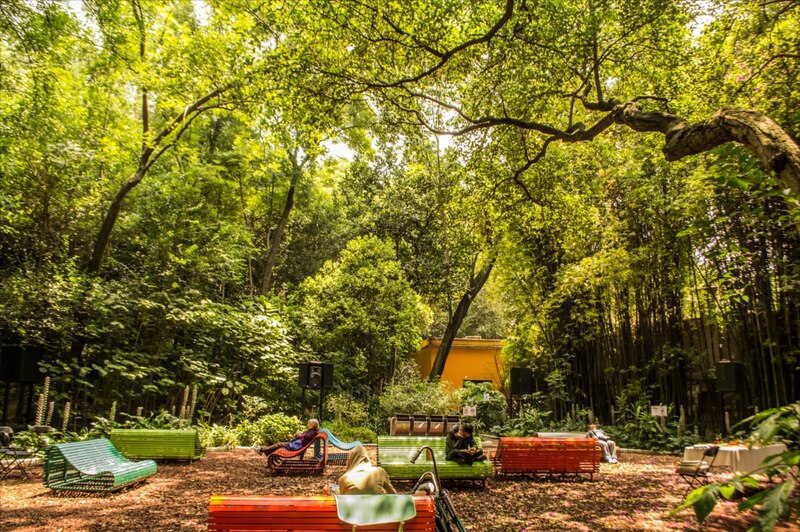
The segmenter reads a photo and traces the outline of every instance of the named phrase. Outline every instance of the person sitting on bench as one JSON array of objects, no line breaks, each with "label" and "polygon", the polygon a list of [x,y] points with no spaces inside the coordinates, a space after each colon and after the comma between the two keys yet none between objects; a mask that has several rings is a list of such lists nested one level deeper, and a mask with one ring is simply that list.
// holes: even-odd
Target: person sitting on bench
[{"label": "person sitting on bench", "polygon": [[[359,494],[397,494],[396,490],[391,483],[388,475],[384,469],[378,466],[373,466],[364,446],[358,445],[350,451],[346,465],[346,472],[338,478],[338,494],[346,495]],[[330,494],[330,488],[326,486],[323,491],[326,494]]]},{"label": "person sitting on bench", "polygon": [[478,448],[473,435],[473,428],[471,424],[467,423],[460,423],[452,428],[447,434],[446,439],[446,459],[457,462],[461,464],[471,465],[474,461],[483,461],[487,459],[482,450]]},{"label": "person sitting on bench", "polygon": [[587,434],[587,438],[592,438],[597,439],[602,451],[602,461],[613,464],[619,463],[616,456],[616,445],[604,431],[600,429],[598,429],[596,424],[593,423],[589,425],[589,430]]},{"label": "person sitting on bench", "polygon": [[303,431],[298,431],[294,436],[287,434],[291,441],[278,443],[268,446],[261,446],[255,450],[266,457],[281,448],[291,451],[296,451],[302,448],[313,440],[317,435],[319,431],[319,421],[313,418],[308,420],[307,430]]}]

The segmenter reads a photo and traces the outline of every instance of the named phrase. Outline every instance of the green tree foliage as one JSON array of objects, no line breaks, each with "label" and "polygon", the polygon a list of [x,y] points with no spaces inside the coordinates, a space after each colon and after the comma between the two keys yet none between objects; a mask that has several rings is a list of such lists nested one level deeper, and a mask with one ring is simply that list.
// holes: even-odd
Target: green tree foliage
[{"label": "green tree foliage", "polygon": [[506,399],[504,395],[493,389],[492,383],[476,383],[466,382],[463,388],[457,391],[456,395],[462,408],[466,406],[476,407],[476,415],[475,419],[467,418],[461,418],[465,422],[474,422],[477,430],[495,432],[496,428],[501,426],[505,422],[506,414]]},{"label": "green tree foliage", "polygon": [[[744,362],[748,390],[731,409],[776,407],[798,396],[798,179],[797,116],[797,2],[620,0],[378,2],[374,0],[195,2],[183,0],[61,2],[9,0],[0,5],[0,332],[2,343],[44,350],[57,401],[71,401],[83,424],[117,400],[122,411],[176,407],[184,385],[201,383],[200,411],[209,421],[230,420],[246,395],[265,397],[270,409],[296,413],[298,392],[289,373],[299,349],[337,363],[337,383],[376,416],[376,396],[391,379],[396,365],[417,348],[420,334],[505,336],[510,322],[509,362],[534,368],[537,389],[556,422],[589,410],[605,423],[647,425],[634,414],[653,401],[683,407],[689,419],[711,425],[723,415],[710,406],[715,362],[728,357]],[[335,160],[332,142],[344,142],[354,153],[351,160]],[[435,323],[421,318],[420,299],[433,309]],[[292,321],[292,337],[280,323]]]},{"label": "green tree foliage", "polygon": [[337,386],[349,389],[355,397],[367,398],[379,392],[391,378],[396,366],[418,347],[421,341],[420,332],[429,318],[429,311],[409,284],[391,245],[375,237],[353,239],[341,253],[338,260],[327,262],[316,276],[306,280],[301,287],[303,298],[301,307],[304,339],[312,351],[324,361],[334,363]]}]

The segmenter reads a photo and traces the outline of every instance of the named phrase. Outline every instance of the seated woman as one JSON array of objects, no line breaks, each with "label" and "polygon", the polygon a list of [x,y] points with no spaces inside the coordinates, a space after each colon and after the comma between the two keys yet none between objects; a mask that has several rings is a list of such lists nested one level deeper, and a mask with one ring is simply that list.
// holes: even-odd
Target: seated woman
[{"label": "seated woman", "polygon": [[258,453],[268,456],[277,450],[281,448],[291,451],[297,451],[312,441],[317,435],[319,431],[319,420],[311,418],[307,424],[307,430],[303,431],[298,431],[293,438],[291,434],[286,435],[292,440],[278,443],[268,446],[263,446],[256,449]]},{"label": "seated woman", "polygon": [[602,461],[614,464],[618,462],[616,455],[616,445],[605,432],[598,428],[596,424],[589,424],[589,431],[587,434],[587,438],[593,438],[597,439],[602,451]]},{"label": "seated woman", "polygon": [[[367,453],[363,446],[359,445],[355,447],[350,451],[346,465],[346,472],[338,478],[338,484],[339,494],[397,494],[396,490],[392,485],[386,472],[382,467],[373,466]],[[330,490],[326,486],[325,493],[330,495]]]}]

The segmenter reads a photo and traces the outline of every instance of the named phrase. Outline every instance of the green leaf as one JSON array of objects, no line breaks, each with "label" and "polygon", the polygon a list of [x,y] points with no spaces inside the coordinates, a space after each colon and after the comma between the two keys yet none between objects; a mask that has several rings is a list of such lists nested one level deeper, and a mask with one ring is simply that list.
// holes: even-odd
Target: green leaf
[{"label": "green leaf", "polygon": [[720,486],[720,493],[725,499],[730,500],[734,495],[737,491],[736,487],[732,484],[724,484]]},{"label": "green leaf", "polygon": [[752,496],[740,503],[738,507],[740,511],[748,509],[760,504],[763,505],[759,511],[758,523],[762,530],[771,530],[776,525],[778,521],[783,521],[789,518],[792,512],[792,506],[790,502],[791,495],[796,485],[795,480],[789,479],[778,484],[771,486],[763,491]]}]

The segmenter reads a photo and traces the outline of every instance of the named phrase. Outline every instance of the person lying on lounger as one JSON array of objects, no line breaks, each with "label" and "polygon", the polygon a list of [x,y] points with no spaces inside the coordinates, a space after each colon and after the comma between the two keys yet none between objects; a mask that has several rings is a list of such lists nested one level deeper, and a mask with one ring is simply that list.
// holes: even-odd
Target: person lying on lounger
[{"label": "person lying on lounger", "polygon": [[293,438],[291,434],[286,435],[290,438],[290,441],[281,442],[268,446],[257,447],[256,452],[268,456],[279,449],[283,448],[290,451],[297,451],[312,441],[317,435],[319,431],[319,421],[313,418],[308,420],[307,430],[297,432]]}]

